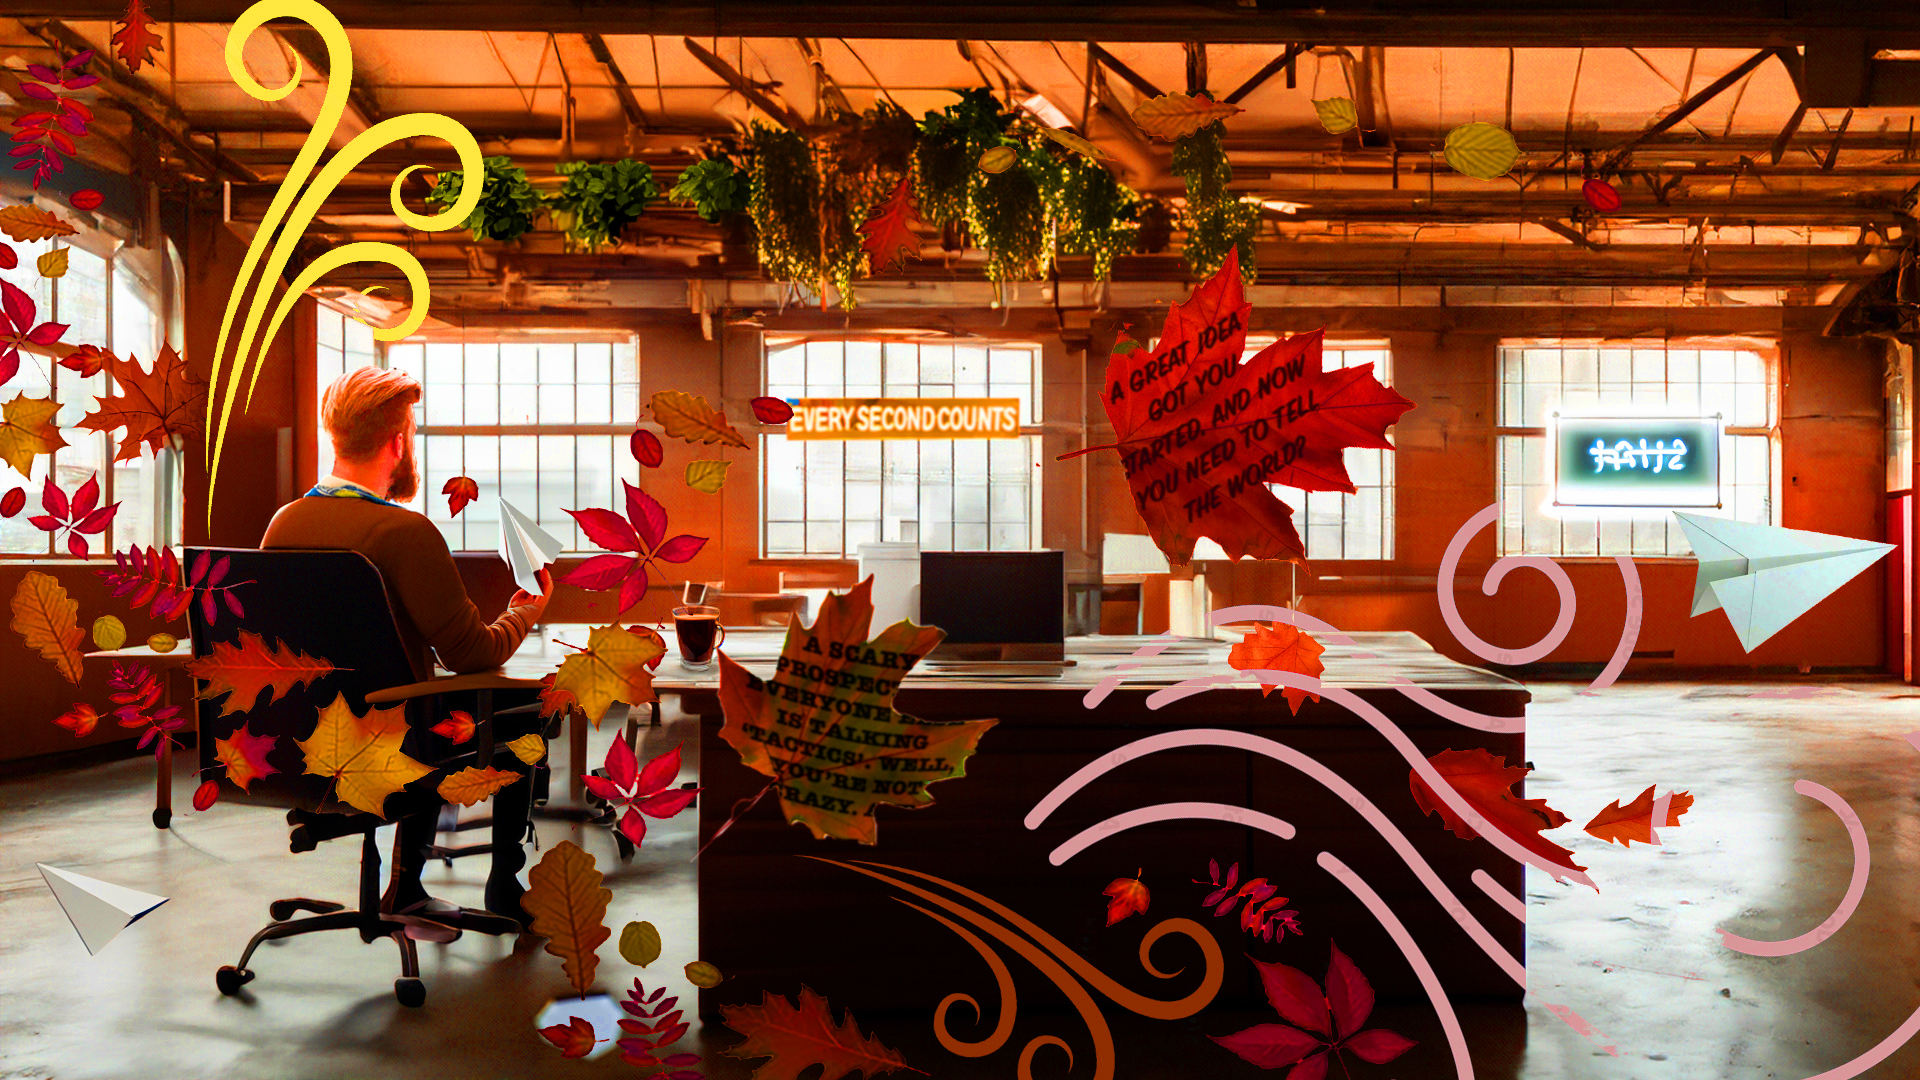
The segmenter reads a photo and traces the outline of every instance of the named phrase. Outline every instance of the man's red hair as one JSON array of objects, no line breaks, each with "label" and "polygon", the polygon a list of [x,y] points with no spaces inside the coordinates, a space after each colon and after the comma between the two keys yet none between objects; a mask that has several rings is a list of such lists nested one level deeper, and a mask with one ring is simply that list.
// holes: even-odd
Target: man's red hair
[{"label": "man's red hair", "polygon": [[332,438],[336,457],[349,460],[362,460],[373,456],[382,445],[404,431],[412,406],[421,396],[420,386],[412,376],[403,371],[368,366],[346,372],[332,383],[324,393],[321,406],[322,423]]}]

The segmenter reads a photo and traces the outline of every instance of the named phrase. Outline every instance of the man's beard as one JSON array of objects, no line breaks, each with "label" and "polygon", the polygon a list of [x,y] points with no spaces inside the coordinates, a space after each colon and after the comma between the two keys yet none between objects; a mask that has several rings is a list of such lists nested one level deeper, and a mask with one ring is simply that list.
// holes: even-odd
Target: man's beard
[{"label": "man's beard", "polygon": [[392,501],[402,503],[410,502],[418,492],[418,476],[413,448],[409,442],[402,458],[396,464],[390,478],[387,498]]}]

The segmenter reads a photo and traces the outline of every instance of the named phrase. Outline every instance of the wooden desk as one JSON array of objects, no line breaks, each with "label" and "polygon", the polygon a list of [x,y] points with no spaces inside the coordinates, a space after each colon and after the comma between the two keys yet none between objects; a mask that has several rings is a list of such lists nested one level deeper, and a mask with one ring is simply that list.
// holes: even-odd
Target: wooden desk
[{"label": "wooden desk", "polygon": [[[1483,840],[1460,840],[1417,809],[1409,789],[1409,764],[1374,727],[1332,701],[1307,702],[1294,717],[1279,692],[1264,698],[1256,686],[1213,690],[1152,710],[1146,699],[1172,683],[1228,669],[1225,643],[1149,659],[1093,710],[1082,697],[1147,637],[1071,641],[1077,665],[1049,678],[916,674],[904,681],[896,708],[929,721],[998,717],[960,778],[934,785],[935,805],[919,810],[880,809],[877,846],[814,840],[804,827],[783,823],[771,794],[706,851],[699,864],[700,955],[731,977],[700,997],[702,1014],[806,983],[841,1007],[930,1012],[950,993],[971,993],[991,1017],[998,994],[986,965],[956,934],[891,898],[900,891],[846,869],[799,856],[883,863],[935,875],[1006,904],[1133,989],[1173,998],[1192,989],[1192,977],[1161,984],[1142,973],[1136,951],[1146,926],[1172,916],[1193,917],[1211,929],[1228,962],[1220,1005],[1258,1008],[1264,1000],[1243,953],[1324,972],[1329,937],[1354,959],[1384,997],[1426,999],[1411,969],[1371,911],[1315,860],[1327,850],[1353,868],[1411,930],[1452,996],[1520,999],[1521,989],[1459,928],[1389,844],[1352,807],[1298,770],[1247,750],[1198,746],[1164,751],[1125,763],[1077,793],[1033,831],[1022,820],[1059,783],[1102,754],[1156,733],[1189,728],[1227,729],[1277,740],[1320,761],[1380,808],[1502,947],[1524,963],[1525,926],[1471,882],[1479,869],[1515,896],[1524,896],[1524,869]],[[1529,694],[1519,683],[1445,659],[1412,634],[1354,634],[1358,648],[1328,647],[1324,682],[1349,690],[1398,725],[1423,754],[1478,746],[1517,764],[1525,760],[1523,733],[1491,734],[1447,722],[1400,693],[1397,674],[1451,703],[1489,715],[1523,718]],[[702,718],[700,840],[708,842],[738,801],[766,785],[721,738],[716,676],[669,672],[670,658],[654,685]],[[1299,914],[1306,939],[1265,944],[1240,930],[1237,914],[1215,919],[1199,906],[1210,857],[1276,883]],[[1161,821],[1102,839],[1056,867],[1048,855],[1078,832],[1119,813],[1173,801],[1247,806],[1295,825],[1294,840],[1218,820]],[[1104,886],[1143,867],[1153,902],[1148,917],[1106,928]],[[765,678],[779,647],[779,634],[730,636],[727,652]],[[1194,964],[1192,945],[1171,941],[1154,955],[1168,969]],[[1029,969],[1017,981],[1056,1004],[1064,1001]],[[992,1020],[972,1028],[959,1010],[956,1032],[984,1034]]]}]

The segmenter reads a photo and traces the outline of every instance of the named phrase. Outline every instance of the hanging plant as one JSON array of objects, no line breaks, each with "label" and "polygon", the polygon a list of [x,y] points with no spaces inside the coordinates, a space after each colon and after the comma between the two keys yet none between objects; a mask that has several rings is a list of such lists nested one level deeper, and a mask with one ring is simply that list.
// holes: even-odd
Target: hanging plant
[{"label": "hanging plant", "polygon": [[758,237],[758,257],[765,273],[775,279],[792,281],[817,292],[824,302],[828,285],[838,288],[843,308],[853,307],[852,278],[864,256],[857,221],[841,187],[821,185],[821,172],[809,140],[794,132],[754,123],[747,138],[752,160],[748,206]]},{"label": "hanging plant", "polygon": [[1041,182],[1052,158],[1034,145],[1015,146],[1015,161],[999,173],[982,173],[971,183],[966,221],[974,243],[986,252],[985,276],[995,284],[1011,280],[1031,280],[1045,277],[1052,263],[1053,244]]},{"label": "hanging plant", "polygon": [[[513,241],[529,231],[542,205],[541,198],[528,181],[524,170],[513,165],[510,158],[503,156],[485,157],[482,198],[463,224],[476,240]],[[436,184],[425,199],[430,206],[451,207],[460,197],[463,186],[463,174],[457,170],[439,173]]]},{"label": "hanging plant", "polygon": [[1242,202],[1228,190],[1233,174],[1222,143],[1223,126],[1216,122],[1175,141],[1171,169],[1184,180],[1187,192],[1187,205],[1182,222],[1187,234],[1182,254],[1189,271],[1198,277],[1210,277],[1224,262],[1229,251],[1237,248],[1244,281],[1250,285],[1258,278],[1253,240],[1260,220],[1259,205]]},{"label": "hanging plant", "polygon": [[967,219],[971,193],[980,181],[979,160],[988,150],[1004,145],[1008,119],[989,89],[977,88],[961,92],[961,101],[940,111],[929,112],[919,124],[920,137],[911,155],[917,196],[923,219],[936,226]]},{"label": "hanging plant", "polygon": [[1134,252],[1140,254],[1159,254],[1166,251],[1171,245],[1175,219],[1173,208],[1165,200],[1150,196],[1141,198],[1137,208],[1138,227],[1134,241]]},{"label": "hanging plant", "polygon": [[559,164],[556,171],[565,179],[561,190],[548,201],[565,217],[567,236],[592,251],[614,241],[628,225],[640,218],[649,202],[660,194],[648,164],[630,160],[607,163],[569,162]]},{"label": "hanging plant", "polygon": [[1114,257],[1133,251],[1139,230],[1140,197],[1114,178],[1107,169],[1077,154],[1070,154],[1056,163],[1047,195],[1048,216],[1056,232],[1060,253],[1092,255],[1094,280],[1105,281],[1110,277]]},{"label": "hanging plant", "polygon": [[682,173],[668,195],[673,202],[693,206],[700,219],[715,224],[725,215],[747,210],[750,186],[749,177],[725,157],[716,157],[697,161]]}]

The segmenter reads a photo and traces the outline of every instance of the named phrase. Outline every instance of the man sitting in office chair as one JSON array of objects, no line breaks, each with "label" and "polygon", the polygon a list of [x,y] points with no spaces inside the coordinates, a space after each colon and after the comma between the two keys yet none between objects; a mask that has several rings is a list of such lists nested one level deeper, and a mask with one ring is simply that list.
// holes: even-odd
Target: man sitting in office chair
[{"label": "man sitting in office chair", "polygon": [[[443,535],[428,517],[398,505],[412,500],[418,491],[412,407],[422,394],[418,382],[402,371],[365,367],[342,374],[324,393],[321,418],[335,449],[334,473],[276,513],[261,542],[261,549],[344,549],[361,553],[378,569],[392,601],[398,630],[419,680],[433,676],[433,654],[455,674],[482,671],[500,666],[513,654],[546,609],[552,582],[546,570],[539,571],[542,596],[516,590],[505,612],[491,624],[484,622],[466,592]],[[429,897],[419,879],[436,834],[437,808],[401,817],[398,865],[387,899],[393,912],[418,914],[458,910],[455,906]],[[524,921],[516,873],[525,862],[518,835],[504,839],[497,829],[486,895],[486,909]],[[531,782],[522,779],[495,795],[496,821],[525,821]]]}]

